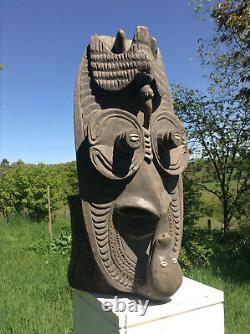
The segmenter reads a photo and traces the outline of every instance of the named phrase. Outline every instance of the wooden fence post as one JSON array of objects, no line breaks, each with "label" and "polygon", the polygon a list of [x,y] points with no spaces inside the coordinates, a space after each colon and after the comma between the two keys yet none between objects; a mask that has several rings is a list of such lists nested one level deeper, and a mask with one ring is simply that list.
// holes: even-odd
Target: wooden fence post
[{"label": "wooden fence post", "polygon": [[51,211],[50,196],[50,188],[49,185],[47,189],[48,199],[48,232],[49,238],[51,241],[52,237],[52,226]]},{"label": "wooden fence post", "polygon": [[208,228],[208,232],[211,233],[211,219],[208,219],[207,222]]}]

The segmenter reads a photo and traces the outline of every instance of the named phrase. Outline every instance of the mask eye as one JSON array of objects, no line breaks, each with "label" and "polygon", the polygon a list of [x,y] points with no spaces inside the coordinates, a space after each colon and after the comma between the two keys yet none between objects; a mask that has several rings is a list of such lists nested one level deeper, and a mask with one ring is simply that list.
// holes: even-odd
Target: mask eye
[{"label": "mask eye", "polygon": [[178,132],[171,130],[173,131],[166,131],[157,134],[157,140],[159,147],[160,145],[162,149],[167,150],[168,150],[179,147],[180,145],[184,145],[186,144],[186,140],[183,135]]},{"label": "mask eye", "polygon": [[129,129],[119,135],[116,139],[116,145],[124,152],[129,154],[140,147],[142,143],[140,134],[138,130],[136,129]]},{"label": "mask eye", "polygon": [[90,145],[89,152],[90,158],[93,165],[100,173],[109,178],[114,180],[123,179],[129,176],[137,171],[144,157],[144,139],[142,129],[135,116],[126,111],[119,109],[107,109],[103,111],[95,111],[90,120],[88,127],[88,141]]},{"label": "mask eye", "polygon": [[182,173],[186,167],[188,162],[188,156],[189,158],[188,149],[186,143],[186,139],[185,132],[180,121],[174,113],[163,110],[155,112],[152,116],[151,123],[151,128],[152,144],[155,157],[160,167],[166,172],[171,175],[178,175]]}]

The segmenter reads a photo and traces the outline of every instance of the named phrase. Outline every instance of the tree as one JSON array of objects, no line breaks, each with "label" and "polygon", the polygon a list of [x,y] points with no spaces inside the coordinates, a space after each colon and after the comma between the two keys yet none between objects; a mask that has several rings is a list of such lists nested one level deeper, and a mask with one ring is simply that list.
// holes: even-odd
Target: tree
[{"label": "tree", "polygon": [[5,157],[1,162],[0,166],[3,167],[8,167],[9,166],[9,162]]},{"label": "tree", "polygon": [[199,188],[194,180],[188,176],[190,174],[188,170],[184,174],[183,182],[184,188],[183,186],[184,204],[184,239],[187,240],[192,232],[192,229],[195,228],[199,219],[202,215],[204,210],[202,201],[201,200],[201,192]]},{"label": "tree", "polygon": [[[209,13],[215,25],[215,33],[210,40],[199,40],[199,46],[198,51],[202,64],[213,69],[208,75],[211,82],[217,84],[217,90],[220,88],[222,94],[236,97],[249,99],[250,95],[250,90],[249,86],[250,74],[249,68],[250,62],[250,31],[249,27],[250,7],[250,2],[243,0],[226,0],[222,1],[202,0],[193,0],[196,11],[205,8],[207,13]],[[226,80],[227,91],[225,88],[225,79]],[[229,81],[232,84],[228,85]]]},{"label": "tree", "polygon": [[249,112],[249,76],[250,53],[249,19],[250,3],[243,0],[226,0],[222,1],[202,0],[192,0],[198,9],[205,8],[214,21],[216,31],[210,40],[199,40],[198,53],[208,79],[209,86],[206,93],[184,88],[177,85],[174,92],[175,100],[175,108],[188,128],[191,145],[195,157],[203,157],[207,163],[212,164],[214,177],[216,178],[216,185],[212,187],[200,182],[200,186],[216,196],[222,204],[224,232],[228,231],[233,217],[240,217],[242,200],[249,188],[250,162],[249,138],[250,132],[249,124],[250,119]]},{"label": "tree", "polygon": [[222,101],[214,101],[213,97],[204,95],[197,91],[186,89],[180,86],[176,86],[174,90],[174,98],[176,110],[188,129],[191,149],[194,157],[201,157],[213,165],[213,172],[216,179],[216,185],[212,187],[200,182],[201,187],[213,194],[218,198],[222,205],[224,230],[225,234],[229,229],[230,223],[232,219],[239,211],[239,206],[242,197],[249,187],[250,169],[249,129],[250,119],[249,110],[246,103],[233,101],[225,103]]}]

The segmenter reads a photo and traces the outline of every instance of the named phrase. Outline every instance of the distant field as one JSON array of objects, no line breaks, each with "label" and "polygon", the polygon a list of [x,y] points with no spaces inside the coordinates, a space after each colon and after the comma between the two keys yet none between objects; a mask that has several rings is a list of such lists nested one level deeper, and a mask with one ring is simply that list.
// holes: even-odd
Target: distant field
[{"label": "distant field", "polygon": [[[68,334],[72,332],[72,319],[71,292],[68,286],[66,275],[67,271],[68,257],[63,255],[46,252],[47,238],[46,224],[29,223],[19,218],[9,223],[0,220],[0,259],[1,263],[0,306],[0,334],[12,333],[17,334]],[[189,276],[197,280],[225,291],[225,306],[226,334],[245,334],[250,333],[249,321],[250,317],[250,307],[249,303],[250,289],[249,281],[244,273],[244,266],[239,273],[233,264],[229,264],[227,272],[218,267],[216,271],[202,268],[198,269],[193,268]],[[54,235],[56,236],[65,224],[61,222],[53,225]]]},{"label": "distant field", "polygon": [[[204,205],[205,211],[205,212],[204,216],[199,219],[198,225],[201,227],[207,227],[207,223],[208,219],[211,219],[211,223],[212,229],[217,229],[222,230],[223,228],[223,214],[221,204],[218,198],[214,195],[205,190],[203,190],[201,194],[201,199]],[[238,230],[239,226],[236,220],[232,219],[230,227],[231,230]],[[216,182],[208,182],[210,183],[205,183],[206,186],[212,190],[214,190],[216,186]]]}]

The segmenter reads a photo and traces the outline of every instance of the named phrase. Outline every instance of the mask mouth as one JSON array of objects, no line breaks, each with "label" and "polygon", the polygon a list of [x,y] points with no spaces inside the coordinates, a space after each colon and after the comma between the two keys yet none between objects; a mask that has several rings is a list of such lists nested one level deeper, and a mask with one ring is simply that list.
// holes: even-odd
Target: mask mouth
[{"label": "mask mouth", "polygon": [[156,213],[149,209],[141,208],[134,206],[128,206],[124,206],[115,208],[113,214],[113,222],[116,229],[124,239],[137,240],[143,240],[151,238],[154,234],[156,229],[157,224],[160,218]]}]

